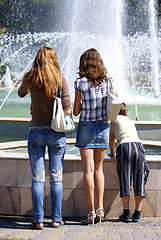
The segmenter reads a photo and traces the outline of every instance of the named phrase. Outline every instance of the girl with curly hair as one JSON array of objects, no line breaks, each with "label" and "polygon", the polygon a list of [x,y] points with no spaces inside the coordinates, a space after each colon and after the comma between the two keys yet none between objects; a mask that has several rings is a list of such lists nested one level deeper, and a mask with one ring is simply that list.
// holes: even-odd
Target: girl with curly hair
[{"label": "girl with curly hair", "polygon": [[[107,71],[105,67],[102,59],[98,51],[92,48],[93,49],[89,49],[82,54],[80,58],[79,71],[79,78],[75,80],[74,84],[75,92],[74,110],[73,111],[74,115],[76,116],[80,114],[79,122],[77,130],[76,143],[76,147],[79,148],[82,161],[82,165],[84,176],[84,181],[86,196],[87,197],[88,211],[87,223],[94,223],[95,218],[101,222],[104,217],[103,199],[104,191],[104,186],[103,163],[104,158],[106,150],[108,146],[109,139],[109,127],[108,122],[106,119],[106,110],[107,88],[109,83],[109,89],[111,90],[112,87],[109,80],[107,76]],[[94,189],[96,189],[96,196],[97,200],[96,211],[95,213],[94,198]]]}]

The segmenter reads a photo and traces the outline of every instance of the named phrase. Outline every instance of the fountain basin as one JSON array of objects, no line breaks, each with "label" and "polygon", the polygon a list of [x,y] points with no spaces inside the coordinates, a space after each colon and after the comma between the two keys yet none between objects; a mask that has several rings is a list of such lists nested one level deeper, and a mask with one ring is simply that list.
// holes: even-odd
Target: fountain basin
[{"label": "fountain basin", "polygon": [[[0,214],[17,215],[32,215],[33,213],[30,187],[31,189],[31,175],[30,164],[28,154],[24,153],[12,153],[0,152],[0,189],[1,193],[0,198]],[[88,211],[86,201],[83,180],[83,176],[80,156],[65,154],[64,165],[63,184],[64,188],[63,195],[63,203],[62,212],[64,217],[85,217]],[[142,216],[150,217],[153,216],[161,216],[161,207],[160,203],[161,199],[161,156],[157,155],[158,156],[146,155],[150,170],[148,181],[146,185],[146,197],[143,204],[142,212]],[[119,196],[119,183],[116,168],[116,160],[107,157],[104,161],[105,186],[104,201],[105,217],[118,217],[122,212],[121,200]],[[44,194],[44,204],[45,216],[51,216],[50,194],[50,190],[48,170],[48,157],[46,156],[45,164],[46,172]],[[130,207],[132,212],[134,209],[134,201],[133,188],[132,193]]]},{"label": "fountain basin", "polygon": [[[5,138],[10,137],[14,140],[24,140],[28,138],[28,133],[30,118],[18,118],[0,117],[0,136]],[[140,139],[144,140],[148,140],[161,141],[161,121],[134,121],[136,127],[139,135]],[[68,138],[75,138],[76,134],[76,130],[78,122],[78,120],[75,120],[76,127],[75,130],[69,133],[65,133]]]},{"label": "fountain basin", "polygon": [[[31,189],[31,174],[29,158],[27,153],[11,152],[0,151],[0,189],[1,193],[0,198],[0,214],[17,215],[33,215],[30,187]],[[83,176],[80,155],[65,154],[64,165],[63,184],[64,188],[63,195],[63,216],[68,217],[85,217],[88,211],[86,201],[83,180]],[[161,216],[161,208],[160,204],[161,198],[161,155],[146,155],[150,170],[148,181],[146,185],[146,197],[143,204],[142,212],[142,216],[152,217],[153,216]],[[119,196],[119,183],[116,168],[116,160],[106,156],[104,162],[105,186],[104,200],[105,216],[108,217],[118,217],[122,212],[121,200]],[[10,135],[15,140],[18,138],[22,140],[22,137],[27,140],[28,127],[30,119],[4,118],[0,118],[0,131],[1,136],[6,137]],[[150,145],[161,146],[161,122],[143,122],[137,121],[135,122],[138,132],[143,140],[143,144]],[[48,157],[46,154],[45,164],[46,168],[46,172],[44,194],[44,202],[45,216],[50,216],[51,212],[50,197],[50,191],[48,170]],[[24,146],[28,145],[26,140],[25,141],[4,142],[0,144],[1,149],[15,147]],[[75,130],[67,137],[67,142],[73,143],[75,140]],[[134,211],[134,199],[133,188],[130,204],[130,210]],[[148,138],[152,138],[149,141]],[[157,142],[155,136],[158,140]]]},{"label": "fountain basin", "polygon": [[[19,153],[28,153],[27,146],[27,140],[23,140],[25,141],[14,141],[4,142],[0,143],[0,152],[3,152],[1,151],[8,153],[6,152]],[[161,141],[156,141],[142,140],[142,142],[144,146],[146,154],[147,155],[161,155]],[[76,155],[79,156],[79,150],[76,146],[75,148],[75,138],[67,138],[66,143],[67,141],[66,150],[66,154]],[[109,153],[109,148],[107,148],[106,153],[107,156]],[[46,152],[47,154],[47,149]]]}]

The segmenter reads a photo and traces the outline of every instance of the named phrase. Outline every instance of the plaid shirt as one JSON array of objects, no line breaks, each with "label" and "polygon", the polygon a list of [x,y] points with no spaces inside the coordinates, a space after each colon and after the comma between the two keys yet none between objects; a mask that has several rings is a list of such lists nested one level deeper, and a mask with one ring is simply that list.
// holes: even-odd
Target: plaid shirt
[{"label": "plaid shirt", "polygon": [[[80,119],[82,121],[92,121],[105,120],[106,118],[105,112],[106,108],[107,88],[107,81],[104,80],[101,85],[96,87],[92,86],[92,82],[86,78],[84,77],[80,79],[76,79],[74,83],[74,88],[79,91],[81,92],[81,96],[82,106],[81,110]],[[111,87],[110,81],[109,80],[109,90]]]}]

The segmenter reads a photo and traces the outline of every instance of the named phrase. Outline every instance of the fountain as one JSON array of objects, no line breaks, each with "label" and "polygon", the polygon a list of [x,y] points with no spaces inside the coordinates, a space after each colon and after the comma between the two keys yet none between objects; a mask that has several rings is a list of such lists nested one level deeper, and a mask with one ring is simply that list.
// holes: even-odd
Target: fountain
[{"label": "fountain", "polygon": [[5,73],[0,81],[1,84],[4,84],[4,87],[9,88],[11,88],[13,86],[13,82],[11,78],[10,71],[8,66],[6,66],[6,73]]},{"label": "fountain", "polygon": [[[39,48],[43,45],[52,47],[57,53],[62,73],[66,78],[68,82],[72,101],[74,98],[74,81],[77,77],[77,72],[80,55],[87,49],[93,47],[99,51],[103,59],[109,75],[113,77],[118,94],[123,97],[128,106],[130,119],[135,120],[137,116],[140,120],[151,120],[148,122],[143,122],[139,121],[135,122],[137,127],[140,138],[144,140],[147,145],[154,145],[160,148],[161,130],[161,118],[160,109],[161,105],[160,86],[161,71],[160,66],[161,37],[160,32],[157,28],[156,13],[156,0],[135,1],[125,0],[78,0],[68,1],[67,5],[63,4],[64,0],[57,1],[57,10],[61,24],[57,24],[59,28],[50,32],[42,32],[38,31],[13,34],[3,33],[0,39],[0,68],[9,67],[13,84],[10,89],[4,88],[0,90],[0,117],[13,117],[0,119],[0,135],[9,138],[8,141],[13,140],[19,135],[19,140],[26,140],[27,136],[30,113],[29,114],[30,97],[26,96],[23,100],[17,96],[17,88],[25,72],[30,69],[34,57]],[[0,214],[21,215],[32,215],[32,206],[30,192],[31,180],[31,175],[29,161],[27,153],[1,151],[0,156],[1,166],[0,170],[1,182],[1,191],[3,198],[0,202]],[[82,169],[81,167],[80,158],[77,153],[72,156],[70,152],[75,150],[70,149],[69,153],[65,155],[64,168],[64,185],[63,212],[64,216],[76,216],[86,214],[86,209],[81,209],[82,206],[86,206],[84,193]],[[159,204],[157,204],[160,200],[160,188],[159,186],[161,157],[158,155],[152,156],[148,154],[147,159],[151,170],[149,182],[146,189],[147,198],[142,213],[143,216],[160,216]],[[122,210],[119,195],[119,187],[116,170],[116,160],[107,158],[104,162],[105,178],[106,182],[105,191],[105,212],[106,216],[118,216]],[[14,142],[0,143],[0,149],[23,146],[27,146],[27,141]],[[47,183],[45,186],[45,215],[50,216],[49,201],[49,187]],[[71,142],[75,136],[75,131],[67,140]],[[14,0],[14,4],[21,4]],[[11,178],[6,179],[6,176],[11,176]],[[15,174],[12,173],[14,169]]]},{"label": "fountain", "polygon": [[[31,66],[34,57],[38,49],[43,45],[47,45],[55,49],[57,53],[62,72],[67,79],[69,86],[72,101],[74,96],[73,83],[77,75],[78,64],[80,55],[88,48],[93,47],[99,51],[104,60],[109,75],[112,76],[116,84],[116,88],[119,95],[124,97],[125,102],[129,105],[129,109],[130,117],[134,120],[136,116],[143,120],[152,120],[151,116],[140,116],[142,109],[146,108],[149,113],[154,105],[157,113],[153,115],[155,120],[159,120],[157,112],[160,107],[160,77],[161,71],[159,66],[161,60],[159,55],[161,38],[159,36],[156,23],[156,13],[155,8],[156,0],[146,0],[142,7],[139,3],[140,12],[145,16],[146,31],[143,31],[142,20],[135,21],[135,29],[128,30],[134,23],[129,21],[128,4],[127,0],[116,1],[110,0],[108,2],[103,0],[98,2],[89,0],[87,1],[76,0],[70,5],[71,17],[64,8],[64,16],[68,14],[68,18],[71,23],[70,29],[63,25],[61,33],[57,31],[48,33],[34,32],[32,35],[29,31],[24,34],[11,34],[3,33],[0,42],[0,67],[6,66],[10,66],[10,70],[12,77],[12,81],[16,83],[11,91],[6,90],[0,91],[0,110],[1,116],[12,116],[7,114],[7,109],[13,109],[13,102],[20,107],[20,104],[26,108],[26,104],[30,101],[28,96],[24,99],[19,99],[16,95],[16,91],[14,87],[18,86],[23,75]],[[22,117],[29,117],[29,111],[23,110],[22,114],[16,109],[13,116]]]}]

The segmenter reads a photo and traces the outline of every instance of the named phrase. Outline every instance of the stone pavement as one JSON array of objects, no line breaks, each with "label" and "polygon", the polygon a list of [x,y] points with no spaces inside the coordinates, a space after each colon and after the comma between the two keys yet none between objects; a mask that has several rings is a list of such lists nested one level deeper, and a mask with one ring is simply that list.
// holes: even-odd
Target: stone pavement
[{"label": "stone pavement", "polygon": [[65,219],[65,225],[58,228],[51,228],[51,219],[44,219],[44,228],[42,231],[36,230],[32,230],[30,226],[32,219],[24,217],[8,217],[0,216],[0,240],[62,240],[70,240],[74,239],[87,240],[104,240],[108,239],[115,240],[140,240],[144,239],[149,240],[154,240],[161,239],[161,217],[142,218],[141,223],[123,223],[116,220],[118,219],[107,219],[101,224],[98,223],[93,226],[91,225],[85,225],[83,220],[73,219]]}]

